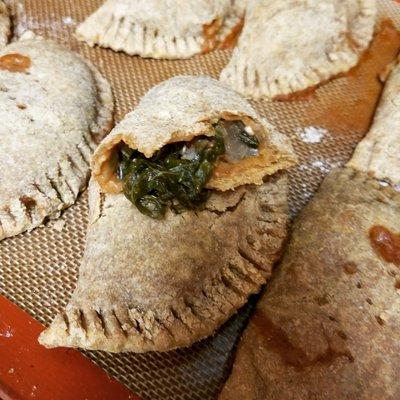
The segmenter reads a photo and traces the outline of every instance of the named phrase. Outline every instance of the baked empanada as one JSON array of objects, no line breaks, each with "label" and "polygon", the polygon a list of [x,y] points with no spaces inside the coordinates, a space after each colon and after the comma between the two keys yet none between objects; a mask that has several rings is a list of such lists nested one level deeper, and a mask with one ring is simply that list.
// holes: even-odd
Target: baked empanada
[{"label": "baked empanada", "polygon": [[[295,161],[290,146],[267,122],[258,116],[250,105],[236,93],[209,77],[175,77],[152,89],[99,146],[93,158],[93,176],[90,188],[90,218],[86,247],[76,290],[66,308],[40,337],[40,342],[49,347],[68,346],[111,351],[163,351],[190,344],[211,334],[256,292],[270,275],[273,263],[278,257],[287,233],[288,214],[286,193],[287,183],[284,171]],[[168,163],[167,175],[176,175],[179,167],[180,191],[190,187],[190,167],[203,153],[195,151],[201,148],[208,152],[217,141],[217,124],[244,124],[260,142],[258,154],[244,154],[239,160],[227,162],[217,158],[208,187],[222,190],[212,190],[207,201],[200,208],[189,192],[179,196],[180,204],[170,203],[163,215],[153,215],[154,208],[141,200],[152,197],[151,206],[166,199],[164,187],[171,183],[161,179]],[[155,190],[133,202],[131,186],[127,189],[117,177],[121,152],[131,151],[137,165],[153,168],[150,183]],[[146,184],[142,178],[148,169],[131,171],[141,186]],[[228,157],[232,147],[231,139],[223,138],[226,149],[223,157]],[[176,156],[178,146],[181,156]]]},{"label": "baked empanada", "polygon": [[348,165],[355,169],[366,172],[370,175],[378,179],[387,180],[393,183],[400,183],[400,69],[397,65],[391,73],[383,94],[372,126],[369,132],[365,138],[357,147],[353,156]]},{"label": "baked empanada", "polygon": [[389,178],[393,186],[399,183],[400,142],[392,139],[400,135],[398,94],[399,66],[389,79],[370,133],[358,146],[348,168],[332,172],[325,180],[315,197],[300,215],[294,226],[291,241],[275,276],[269,284],[242,338],[232,373],[221,393],[220,399],[282,400],[337,400],[364,399],[396,400],[400,398],[399,366],[400,362],[400,193],[393,187],[369,176]]},{"label": "baked empanada", "polygon": [[362,53],[368,47],[373,35],[377,11],[375,0],[250,0],[247,9],[244,28],[230,61],[221,74],[221,80],[247,97],[258,98],[262,97],[271,98],[300,91],[319,84],[340,73],[345,72],[357,64]]},{"label": "baked empanada", "polygon": [[232,41],[234,36],[241,24],[244,11],[243,0],[107,0],[102,6],[85,20],[78,28],[76,33],[77,37],[92,46],[96,44],[133,55],[139,55],[143,57],[175,59],[188,58],[196,54],[211,51],[216,47]]},{"label": "baked empanada", "polygon": [[4,47],[7,43],[11,32],[11,26],[9,13],[7,7],[4,3],[4,2],[0,0],[0,49]]},{"label": "baked empanada", "polygon": [[16,41],[0,51],[0,113],[1,117],[0,150],[0,239],[15,235],[40,225],[46,217],[56,217],[61,210],[73,204],[88,180],[90,156],[98,141],[111,129],[113,104],[110,86],[98,72],[80,57],[52,42],[38,39]]}]

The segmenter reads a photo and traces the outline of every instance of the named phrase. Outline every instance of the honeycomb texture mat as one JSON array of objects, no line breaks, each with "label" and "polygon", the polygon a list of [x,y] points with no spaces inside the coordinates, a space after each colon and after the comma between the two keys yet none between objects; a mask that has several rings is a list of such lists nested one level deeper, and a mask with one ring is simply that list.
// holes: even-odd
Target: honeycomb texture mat
[{"label": "honeycomb texture mat", "polygon": [[[350,156],[355,146],[368,129],[382,86],[376,78],[377,71],[371,74],[368,68],[375,62],[367,57],[364,64],[352,74],[332,80],[309,97],[292,101],[270,103],[261,101],[253,103],[259,112],[270,119],[284,134],[290,136],[300,160],[298,166],[291,171],[290,204],[293,216],[308,201],[325,175],[333,168],[343,165]],[[87,194],[83,193],[76,204],[64,212],[61,218],[33,231],[0,242],[0,292],[45,324],[49,324],[56,312],[65,306],[75,285],[79,263],[83,252],[87,219]],[[27,30],[56,40],[92,61],[111,82],[116,100],[116,122],[133,108],[148,89],[169,77],[180,74],[207,74],[216,78],[229,59],[230,51],[219,51],[182,61],[149,60],[129,56],[106,49],[91,48],[75,39],[73,33],[77,25],[101,4],[102,0],[8,0],[14,18],[14,33],[17,37]],[[229,371],[232,352],[256,299],[252,298],[248,305],[226,324],[214,337],[196,344],[190,348],[167,353],[131,354],[116,355],[98,352],[84,353],[144,399],[178,399],[203,400],[215,398]],[[400,5],[392,0],[381,0],[379,4],[381,17],[390,17],[400,27]]]}]

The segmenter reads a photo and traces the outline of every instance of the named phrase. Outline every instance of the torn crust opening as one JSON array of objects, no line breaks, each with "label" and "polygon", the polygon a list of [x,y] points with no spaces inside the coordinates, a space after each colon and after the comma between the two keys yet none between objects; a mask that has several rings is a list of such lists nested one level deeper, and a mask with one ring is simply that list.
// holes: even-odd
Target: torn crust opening
[{"label": "torn crust opening", "polygon": [[184,142],[190,143],[202,137],[213,138],[216,134],[215,124],[230,122],[237,122],[242,124],[249,137],[254,137],[258,144],[256,149],[240,155],[238,159],[226,153],[238,151],[238,149],[229,149],[225,139],[225,154],[218,157],[210,178],[206,185],[206,189],[213,189],[223,191],[229,190],[244,184],[262,184],[264,176],[276,171],[273,166],[280,156],[274,146],[269,146],[268,134],[265,127],[248,116],[241,116],[222,112],[220,116],[202,122],[206,128],[202,131],[191,134],[187,132],[175,132],[167,143],[163,143],[157,148],[148,151],[141,149],[140,145],[132,140],[133,136],[129,133],[122,133],[115,137],[95,153],[93,161],[93,175],[104,191],[108,193],[120,193],[123,189],[123,181],[117,177],[117,171],[121,146],[125,144],[132,150],[137,150],[149,159],[158,151],[165,146],[173,143]]}]

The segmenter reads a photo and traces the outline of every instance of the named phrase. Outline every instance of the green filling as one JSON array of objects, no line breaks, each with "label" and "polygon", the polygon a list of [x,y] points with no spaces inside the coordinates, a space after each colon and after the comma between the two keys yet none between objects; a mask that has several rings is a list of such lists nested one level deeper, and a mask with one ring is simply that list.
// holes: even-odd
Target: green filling
[{"label": "green filling", "polygon": [[[131,149],[126,145],[122,145],[119,151],[119,163],[117,169],[117,177],[123,181],[123,191],[125,195],[138,209],[141,213],[156,219],[162,219],[168,207],[178,214],[185,209],[199,210],[203,209],[204,205],[210,194],[210,190],[205,189],[205,185],[211,177],[217,159],[225,154],[225,145],[223,135],[223,120],[214,125],[215,136],[197,138],[191,142],[179,142],[166,145],[150,158],[146,158],[142,153]],[[256,137],[248,134],[244,129],[244,124],[239,121],[233,125],[241,128],[237,138],[248,147],[254,149],[259,148],[259,143]]]}]

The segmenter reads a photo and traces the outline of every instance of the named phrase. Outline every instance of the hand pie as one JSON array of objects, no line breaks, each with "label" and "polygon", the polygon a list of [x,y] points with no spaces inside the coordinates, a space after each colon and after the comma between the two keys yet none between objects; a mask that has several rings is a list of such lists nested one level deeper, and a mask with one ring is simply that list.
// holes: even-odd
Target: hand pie
[{"label": "hand pie", "polygon": [[[399,165],[400,142],[391,140],[400,133],[399,103],[395,109],[400,68],[389,79],[371,131],[359,145],[349,167],[332,172],[325,180],[315,197],[300,215],[294,226],[292,237],[282,262],[253,315],[240,343],[232,373],[220,395],[220,399],[279,400],[283,399],[300,400],[374,399],[393,400],[400,398],[399,367],[400,363],[400,273],[400,193],[389,185],[385,186],[368,174],[378,175]],[[400,184],[400,177],[394,174],[390,177],[393,184]],[[391,129],[379,130],[386,122]],[[374,163],[365,163],[372,158]]]},{"label": "hand pie", "polygon": [[391,73],[383,94],[372,126],[367,136],[357,147],[353,156],[348,165],[355,169],[366,172],[370,175],[378,179],[382,179],[394,183],[400,183],[400,81],[400,67],[396,67]]},{"label": "hand pie", "polygon": [[247,97],[256,98],[272,98],[297,92],[319,84],[340,73],[345,72],[357,64],[362,53],[368,47],[373,35],[377,10],[375,0],[250,0],[247,9],[244,28],[230,61],[221,74],[221,80]]},{"label": "hand pie", "polygon": [[79,193],[87,183],[90,155],[96,146],[96,142],[111,129],[113,103],[110,87],[103,77],[91,66],[77,55],[61,48],[54,43],[38,39],[17,41],[0,51],[0,113],[2,121],[0,139],[0,240],[34,228],[42,223],[45,218],[57,216],[61,210],[74,203]]},{"label": "hand pie", "polygon": [[0,49],[4,47],[7,43],[11,32],[11,28],[10,19],[7,7],[6,6],[2,0],[0,0]]},{"label": "hand pie", "polygon": [[[163,351],[190,344],[210,335],[255,293],[270,275],[273,262],[278,258],[287,233],[288,212],[286,195],[287,183],[284,170],[294,163],[294,158],[289,144],[237,94],[210,77],[174,77],[153,88],[99,146],[93,158],[93,177],[90,186],[90,220],[85,251],[75,292],[66,308],[40,337],[40,342],[48,347],[65,346],[104,350],[113,352],[128,351],[142,352],[154,350]],[[208,189],[208,198],[201,206],[193,192],[192,177],[198,185],[208,161],[213,175],[205,186],[216,190]],[[226,150],[216,158],[212,157],[222,138]],[[121,161],[127,174],[124,181],[119,180]],[[248,154],[250,141],[258,140],[259,146]],[[170,189],[176,196],[175,201],[168,197]],[[244,127],[252,134],[245,135]],[[226,128],[228,137],[221,133]],[[164,213],[158,213],[162,204]],[[240,132],[241,140],[235,141]],[[197,164],[195,172],[190,168]]]},{"label": "hand pie", "polygon": [[243,0],[108,0],[79,26],[76,33],[77,37],[92,46],[96,44],[118,51],[123,51],[131,55],[139,55],[143,57],[175,59],[188,58],[196,54],[210,51],[231,41],[241,24],[244,11]]}]

